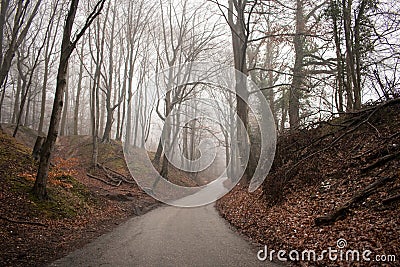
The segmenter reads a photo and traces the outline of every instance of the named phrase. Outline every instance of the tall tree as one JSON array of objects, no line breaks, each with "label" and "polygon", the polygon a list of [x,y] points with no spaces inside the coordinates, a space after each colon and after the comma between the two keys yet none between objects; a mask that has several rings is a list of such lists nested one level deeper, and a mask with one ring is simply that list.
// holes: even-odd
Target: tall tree
[{"label": "tall tree", "polygon": [[300,122],[300,99],[304,81],[305,77],[303,70],[303,66],[305,43],[305,28],[304,5],[304,0],[296,0],[296,30],[293,42],[295,49],[295,62],[293,70],[293,76],[292,83],[290,88],[289,107],[289,117],[291,129],[294,129],[298,127]]},{"label": "tall tree", "polygon": [[83,76],[84,68],[83,58],[84,54],[84,48],[85,44],[84,39],[82,42],[80,54],[80,59],[81,57],[79,72],[77,90],[75,101],[74,110],[74,116],[73,120],[74,120],[73,132],[74,136],[79,134],[78,128],[79,120],[79,112],[81,100],[80,99],[82,91]]},{"label": "tall tree", "polygon": [[247,76],[249,75],[247,57],[247,51],[249,43],[251,17],[255,7],[259,1],[250,2],[246,0],[229,0],[228,5],[228,12],[227,19],[231,32],[234,62],[234,66],[237,71],[235,79],[236,79],[236,84],[235,88],[236,92],[236,112],[238,117],[241,121],[241,123],[238,122],[236,141],[238,144],[240,162],[240,166],[246,166],[246,172],[250,178],[252,170],[252,166],[254,166],[255,160],[252,153],[250,153],[249,165],[245,156],[245,154],[250,145],[247,135],[249,130],[249,106],[248,108],[249,92],[247,86]]},{"label": "tall tree", "polygon": [[[40,119],[39,122],[38,131],[39,133],[43,132],[45,118],[46,112],[47,90],[51,62],[52,56],[55,46],[57,39],[57,34],[52,34],[58,30],[61,21],[62,13],[60,12],[59,16],[56,23],[53,22],[57,13],[57,9],[59,4],[59,0],[54,0],[52,3],[52,12],[50,16],[48,27],[45,38],[46,38],[46,44],[44,54],[44,64],[43,79],[41,97]],[[64,4],[62,2],[62,7]]]},{"label": "tall tree", "polygon": [[69,59],[77,44],[94,20],[100,13],[103,9],[105,0],[100,0],[96,5],[93,11],[88,17],[84,26],[76,36],[74,40],[71,39],[72,30],[76,14],[78,8],[79,0],[71,0],[70,8],[67,16],[62,40],[60,60],[57,78],[57,83],[53,107],[47,138],[41,151],[40,157],[40,161],[37,175],[33,189],[34,194],[40,199],[44,199],[48,198],[47,189],[47,183],[50,160],[58,134],[58,130],[60,122],[60,118],[63,106],[63,96],[66,85],[68,66]]}]

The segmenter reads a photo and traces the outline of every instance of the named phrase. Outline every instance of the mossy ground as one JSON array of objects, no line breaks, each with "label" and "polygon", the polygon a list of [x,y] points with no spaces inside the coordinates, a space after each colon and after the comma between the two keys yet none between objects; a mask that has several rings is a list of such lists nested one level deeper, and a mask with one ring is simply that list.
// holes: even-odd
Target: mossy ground
[{"label": "mossy ground", "polygon": [[60,218],[77,216],[78,212],[91,208],[96,205],[96,201],[91,192],[83,185],[72,176],[63,174],[63,171],[58,171],[64,166],[53,166],[50,171],[51,177],[51,182],[48,187],[49,200],[39,200],[33,195],[32,190],[34,183],[34,178],[37,168],[36,164],[30,155],[31,149],[18,142],[6,134],[0,133],[0,169],[1,175],[0,182],[4,193],[16,196],[20,199],[26,200],[26,210],[30,216],[41,218]]}]

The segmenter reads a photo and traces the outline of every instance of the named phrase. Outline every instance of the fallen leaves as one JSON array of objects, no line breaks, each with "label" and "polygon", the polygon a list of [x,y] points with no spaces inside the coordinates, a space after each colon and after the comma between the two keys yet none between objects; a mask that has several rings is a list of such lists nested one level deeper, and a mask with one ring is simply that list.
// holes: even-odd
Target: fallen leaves
[{"label": "fallen leaves", "polygon": [[[217,207],[221,215],[225,218],[241,232],[251,238],[254,242],[276,250],[283,249],[289,250],[294,249],[301,251],[307,249],[321,251],[329,247],[336,248],[336,242],[340,237],[347,240],[349,249],[370,250],[376,255],[400,255],[400,201],[395,201],[386,206],[381,202],[390,196],[394,196],[400,193],[400,159],[396,158],[364,173],[359,170],[385,155],[396,153],[398,147],[391,145],[400,143],[398,132],[400,132],[400,118],[398,114],[399,105],[381,111],[371,121],[382,134],[378,136],[375,130],[367,126],[359,129],[340,141],[333,147],[315,157],[310,158],[297,168],[291,177],[285,176],[287,170],[296,162],[309,153],[323,148],[323,143],[314,141],[322,133],[327,132],[325,128],[305,131],[281,137],[278,143],[276,159],[270,175],[263,187],[263,197],[248,192],[246,185],[238,185],[233,191],[217,202]],[[356,192],[366,187],[380,177],[391,177],[397,175],[397,179],[392,180],[351,209],[346,217],[332,225],[318,227],[313,223],[316,217],[329,214],[352,198]],[[319,266],[347,264],[323,261],[318,263],[308,262],[292,262],[293,265],[310,266]],[[387,265],[399,266],[399,259],[394,263],[388,263]],[[302,151],[302,147],[307,147],[306,152]],[[369,265],[364,262],[360,266]]]},{"label": "fallen leaves", "polygon": [[[68,182],[68,179],[77,175],[76,169],[78,165],[78,159],[75,158],[65,159],[58,157],[52,160],[52,166],[49,171],[48,179],[48,183],[52,186],[60,186],[67,189],[73,188],[72,182]],[[35,181],[36,177],[36,172],[31,171],[29,172],[23,172],[18,176],[25,179],[28,181]]]},{"label": "fallen leaves", "polygon": [[[0,133],[0,213],[4,219],[0,219],[0,266],[42,266],[56,259],[89,242],[100,235],[112,229],[134,213],[134,207],[139,206],[144,208],[154,205],[155,201],[142,191],[136,185],[125,185],[117,190],[113,190],[91,180],[86,177],[86,166],[82,162],[81,158],[91,158],[87,153],[76,157],[66,157],[70,149],[74,150],[68,138],[64,138],[65,145],[56,149],[50,170],[48,187],[51,199],[50,201],[42,202],[35,200],[30,193],[36,174],[36,167],[30,155],[30,150],[7,135]],[[128,201],[114,200],[106,195],[116,195],[127,196]],[[120,147],[109,147],[117,152]]]}]

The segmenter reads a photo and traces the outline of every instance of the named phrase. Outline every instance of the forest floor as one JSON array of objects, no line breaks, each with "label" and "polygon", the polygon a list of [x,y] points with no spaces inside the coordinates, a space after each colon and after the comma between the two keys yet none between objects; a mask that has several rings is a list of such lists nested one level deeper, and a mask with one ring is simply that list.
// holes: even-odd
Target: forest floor
[{"label": "forest floor", "polygon": [[88,177],[87,172],[91,172],[95,176],[103,180],[110,176],[99,170],[95,171],[89,170],[90,152],[90,137],[60,137],[58,141],[50,172],[48,189],[50,200],[46,201],[39,201],[31,193],[37,169],[37,163],[30,157],[37,133],[22,126],[16,140],[9,135],[12,129],[11,125],[3,125],[4,131],[0,131],[0,266],[42,266],[66,255],[72,251],[81,247],[103,234],[110,231],[130,217],[140,215],[159,205],[155,200],[139,189],[130,176],[123,157],[121,143],[100,144],[99,162],[106,167],[123,174],[127,182],[114,183],[107,184],[101,181]]},{"label": "forest floor", "polygon": [[[296,261],[296,254],[293,254],[293,261],[285,254],[291,265],[301,266],[400,266],[400,115],[400,100],[388,103],[365,107],[364,111],[334,119],[328,122],[318,124],[311,128],[284,135],[279,138],[276,156],[272,169],[263,188],[258,189],[255,193],[249,193],[245,182],[241,182],[236,188],[217,203],[217,208],[223,217],[258,246],[263,248],[266,244],[269,252],[281,250],[292,251],[315,250],[318,254],[330,247],[339,251],[359,250],[361,254],[365,250],[371,250],[371,262],[330,261],[327,256],[322,261]],[[375,257],[379,255],[395,255],[396,261],[381,263]],[[339,238],[347,241],[339,246],[347,245],[341,250],[337,247]]]}]

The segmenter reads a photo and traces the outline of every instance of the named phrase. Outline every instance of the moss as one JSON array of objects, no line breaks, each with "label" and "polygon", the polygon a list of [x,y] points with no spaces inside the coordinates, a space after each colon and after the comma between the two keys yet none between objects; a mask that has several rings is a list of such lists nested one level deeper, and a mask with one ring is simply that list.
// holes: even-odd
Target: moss
[{"label": "moss", "polygon": [[32,217],[41,217],[57,219],[66,218],[71,218],[92,208],[99,204],[97,200],[87,188],[73,177],[66,175],[55,178],[67,184],[73,185],[69,189],[61,186],[52,186],[49,184],[47,190],[48,190],[49,200],[43,201],[38,199],[33,195],[32,190],[37,167],[30,154],[30,149],[22,144],[18,143],[14,138],[6,134],[0,133],[0,180],[1,190],[6,190],[14,197],[24,201],[19,203],[23,205]]},{"label": "moss", "polygon": [[53,187],[49,187],[48,190],[49,200],[45,201],[41,201],[37,199],[30,193],[30,198],[36,205],[37,210],[42,213],[46,216],[50,218],[72,218],[78,214],[83,213],[88,209],[98,204],[99,204],[96,199],[88,189],[74,178],[70,176],[64,176],[59,179],[72,185],[72,188]]},{"label": "moss", "polygon": [[38,215],[53,219],[66,218],[70,218],[76,216],[77,210],[71,202],[71,199],[67,199],[64,194],[59,194],[58,190],[54,190],[53,188],[48,188],[49,200],[40,200],[35,197],[32,193],[29,194],[29,198],[35,210]]}]

